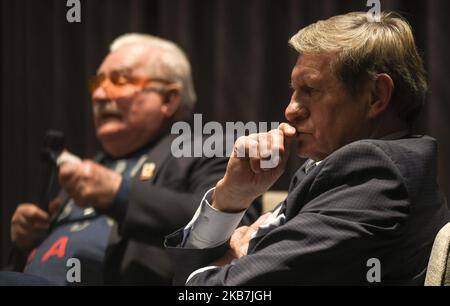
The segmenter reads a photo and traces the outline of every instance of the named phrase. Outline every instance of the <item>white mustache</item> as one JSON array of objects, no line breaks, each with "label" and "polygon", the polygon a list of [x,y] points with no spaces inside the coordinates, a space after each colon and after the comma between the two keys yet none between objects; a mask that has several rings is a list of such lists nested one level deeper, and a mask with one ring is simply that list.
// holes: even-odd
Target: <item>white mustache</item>
[{"label": "white mustache", "polygon": [[122,114],[115,100],[110,100],[110,101],[103,103],[96,103],[93,108],[94,116],[115,115],[122,116]]}]

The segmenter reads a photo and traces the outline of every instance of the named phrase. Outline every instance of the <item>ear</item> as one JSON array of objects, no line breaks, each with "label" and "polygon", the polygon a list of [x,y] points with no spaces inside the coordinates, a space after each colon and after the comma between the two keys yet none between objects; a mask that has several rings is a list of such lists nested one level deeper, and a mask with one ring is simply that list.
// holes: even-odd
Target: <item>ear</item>
[{"label": "ear", "polygon": [[164,94],[163,95],[163,103],[161,107],[161,110],[165,118],[168,119],[172,117],[176,113],[180,106],[181,102],[181,90],[179,86],[175,85],[167,88],[166,89]]},{"label": "ear", "polygon": [[369,104],[369,108],[368,117],[372,119],[377,118],[381,114],[388,108],[391,103],[392,96],[394,88],[394,83],[391,77],[387,73],[377,75],[374,81],[374,85],[372,88],[372,95],[371,100]]}]

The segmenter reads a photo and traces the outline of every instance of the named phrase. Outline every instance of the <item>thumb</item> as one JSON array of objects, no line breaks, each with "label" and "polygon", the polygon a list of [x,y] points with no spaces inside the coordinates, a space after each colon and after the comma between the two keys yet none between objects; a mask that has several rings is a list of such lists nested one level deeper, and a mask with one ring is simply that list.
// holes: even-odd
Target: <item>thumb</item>
[{"label": "thumb", "polygon": [[74,164],[76,165],[81,163],[81,159],[77,156],[73,154],[66,150],[65,150],[58,156],[57,161],[57,165],[60,166],[66,164]]},{"label": "thumb", "polygon": [[297,134],[296,128],[291,125],[287,123],[281,123],[278,129],[281,130],[284,135],[284,139],[285,143],[284,142],[285,147],[285,151],[286,153],[284,158],[284,162],[288,162],[287,161],[292,150],[296,139],[295,137]]},{"label": "thumb", "polygon": [[281,123],[278,128],[280,130],[281,130],[286,138],[291,138],[295,137],[296,133],[296,128],[291,125],[287,123]]},{"label": "thumb", "polygon": [[278,128],[283,134],[284,135],[285,145],[285,151],[288,152],[289,152],[297,134],[296,128],[291,125],[287,123],[281,123]]}]

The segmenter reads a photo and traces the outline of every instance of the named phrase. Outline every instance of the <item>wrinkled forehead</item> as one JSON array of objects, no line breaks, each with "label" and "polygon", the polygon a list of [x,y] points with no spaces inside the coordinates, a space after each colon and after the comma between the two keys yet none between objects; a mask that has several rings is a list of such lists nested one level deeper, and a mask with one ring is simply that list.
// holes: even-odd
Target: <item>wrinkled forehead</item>
[{"label": "wrinkled forehead", "polygon": [[326,80],[333,77],[332,72],[331,65],[334,55],[330,53],[318,53],[316,54],[300,54],[294,67],[292,71],[291,77],[292,83],[298,83],[304,81],[321,81]]},{"label": "wrinkled forehead", "polygon": [[109,53],[104,60],[97,71],[97,74],[109,74],[114,71],[126,71],[130,73],[137,74],[145,74],[146,66],[148,61],[147,60],[150,50],[146,47],[134,44],[130,45],[124,46],[114,51]]}]

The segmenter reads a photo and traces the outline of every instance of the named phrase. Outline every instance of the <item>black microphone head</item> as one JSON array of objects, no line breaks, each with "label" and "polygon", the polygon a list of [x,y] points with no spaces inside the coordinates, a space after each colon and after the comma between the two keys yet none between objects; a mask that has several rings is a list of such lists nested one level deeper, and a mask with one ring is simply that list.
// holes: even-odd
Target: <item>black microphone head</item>
[{"label": "black microphone head", "polygon": [[45,134],[43,142],[41,156],[43,160],[48,161],[56,162],[57,157],[63,150],[65,146],[65,142],[64,135],[62,132],[54,130],[48,130]]}]

